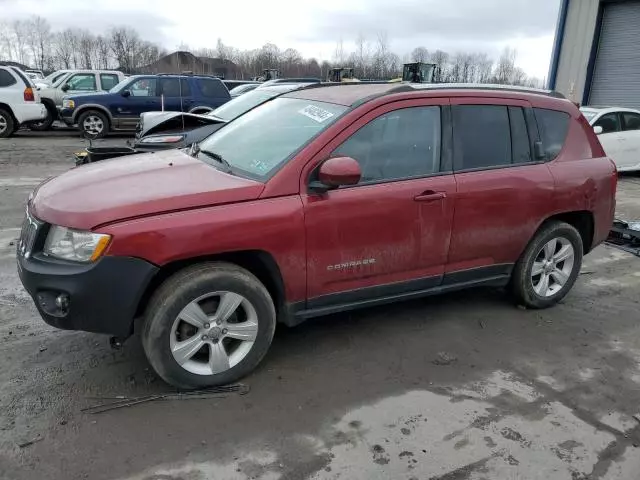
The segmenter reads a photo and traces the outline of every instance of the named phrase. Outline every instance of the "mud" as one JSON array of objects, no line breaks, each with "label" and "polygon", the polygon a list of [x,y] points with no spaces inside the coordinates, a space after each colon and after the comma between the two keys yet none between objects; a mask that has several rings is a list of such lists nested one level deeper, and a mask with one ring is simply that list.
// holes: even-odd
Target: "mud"
[{"label": "mud", "polygon": [[[603,245],[588,256],[574,291],[558,307],[543,311],[517,310],[499,290],[478,290],[327,317],[290,329],[280,328],[263,366],[243,381],[252,387],[248,395],[206,400],[160,402],[94,415],[80,413],[97,396],[139,396],[171,390],[150,371],[137,338],[131,338],[120,351],[110,350],[106,336],[56,330],[44,324],[17,279],[14,250],[27,194],[40,180],[71,168],[70,152],[83,146],[83,140],[63,132],[52,137],[26,134],[0,143],[0,479],[192,480],[209,479],[496,479],[527,478],[568,479],[636,479],[640,466],[640,423],[633,418],[640,406],[640,259]],[[618,201],[621,216],[640,219],[640,178],[627,176],[620,181]],[[441,351],[458,360],[444,366],[433,362]],[[125,139],[115,138],[106,143],[122,144]]]}]

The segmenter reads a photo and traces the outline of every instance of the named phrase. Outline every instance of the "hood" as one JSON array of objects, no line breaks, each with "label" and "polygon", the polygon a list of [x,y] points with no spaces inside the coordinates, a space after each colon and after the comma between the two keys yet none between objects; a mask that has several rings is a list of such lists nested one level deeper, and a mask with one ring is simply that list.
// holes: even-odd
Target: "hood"
[{"label": "hood", "polygon": [[75,168],[40,185],[34,194],[31,205],[33,214],[45,222],[77,229],[89,230],[103,224],[139,217],[179,210],[257,199],[264,188],[264,184],[225,173],[176,149],[157,153],[127,156],[98,162]]},{"label": "hood", "polygon": [[71,91],[65,92],[64,99],[70,99],[79,100],[85,102],[92,100],[92,98],[97,98],[102,97],[110,93],[106,91],[98,91],[83,93],[75,93]]},{"label": "hood", "polygon": [[177,112],[147,112],[142,114],[137,135],[140,138],[148,135],[169,132],[178,132],[184,130],[192,130],[204,126],[223,122],[223,120],[209,115]]}]

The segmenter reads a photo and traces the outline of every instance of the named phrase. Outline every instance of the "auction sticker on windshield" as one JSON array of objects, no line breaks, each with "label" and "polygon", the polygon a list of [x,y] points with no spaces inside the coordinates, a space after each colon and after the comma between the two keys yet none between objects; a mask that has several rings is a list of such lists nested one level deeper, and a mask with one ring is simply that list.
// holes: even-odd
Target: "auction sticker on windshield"
[{"label": "auction sticker on windshield", "polygon": [[333,113],[313,105],[309,105],[298,112],[306,116],[319,123],[321,123],[335,115]]}]

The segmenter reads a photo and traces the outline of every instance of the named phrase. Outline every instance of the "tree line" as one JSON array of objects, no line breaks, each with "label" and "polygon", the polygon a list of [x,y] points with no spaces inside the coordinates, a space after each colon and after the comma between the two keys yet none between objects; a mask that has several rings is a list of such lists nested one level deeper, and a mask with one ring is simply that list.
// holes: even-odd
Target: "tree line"
[{"label": "tree line", "polygon": [[[422,45],[401,56],[391,50],[387,34],[382,30],[372,39],[360,34],[356,37],[351,51],[345,49],[343,40],[338,41],[331,59],[304,58],[298,50],[291,48],[282,49],[270,42],[257,49],[243,50],[224,44],[220,38],[212,48],[189,49],[188,45],[177,46],[179,51],[189,51],[197,56],[230,60],[236,64],[238,78],[249,78],[259,75],[263,69],[277,68],[283,76],[326,78],[329,69],[333,67],[353,67],[355,76],[362,79],[389,79],[401,76],[403,64],[411,62],[427,62],[437,65],[435,80],[439,82],[492,83],[522,85],[540,87],[544,84],[540,79],[527,76],[526,72],[516,65],[516,51],[507,47],[496,61],[484,52],[458,52],[453,54],[440,50],[431,51]],[[40,16],[33,16],[28,19],[0,22],[0,60],[13,61],[48,72],[60,69],[117,69],[127,73],[144,73],[144,67],[157,61],[168,53],[163,47],[143,39],[130,27],[115,27],[103,34],[96,35],[85,29],[75,28],[53,31],[48,21]]]}]

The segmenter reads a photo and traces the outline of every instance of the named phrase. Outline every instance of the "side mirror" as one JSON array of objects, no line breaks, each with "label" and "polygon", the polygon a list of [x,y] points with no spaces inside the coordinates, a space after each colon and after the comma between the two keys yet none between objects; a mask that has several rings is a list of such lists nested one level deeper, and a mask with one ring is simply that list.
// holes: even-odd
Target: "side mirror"
[{"label": "side mirror", "polygon": [[337,188],[344,185],[355,185],[361,180],[361,169],[357,161],[350,157],[335,157],[327,160],[320,166],[318,173],[318,181],[311,182],[310,187],[313,191],[320,193],[326,192],[328,190]]},{"label": "side mirror", "polygon": [[122,96],[125,97],[129,97],[131,96],[131,92],[129,90],[126,90],[122,91]]},{"label": "side mirror", "polygon": [[603,133],[603,128],[600,126],[594,126],[593,129],[596,135],[599,135]]},{"label": "side mirror", "polygon": [[63,92],[67,92],[70,88],[69,84],[64,84],[61,88],[61,89]]}]

